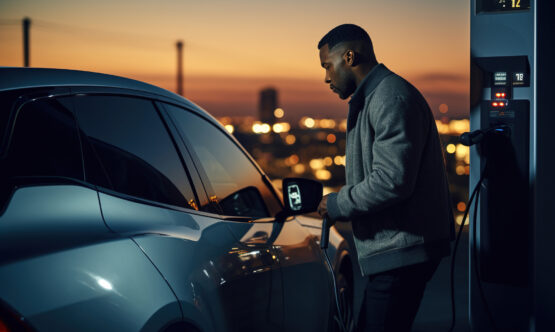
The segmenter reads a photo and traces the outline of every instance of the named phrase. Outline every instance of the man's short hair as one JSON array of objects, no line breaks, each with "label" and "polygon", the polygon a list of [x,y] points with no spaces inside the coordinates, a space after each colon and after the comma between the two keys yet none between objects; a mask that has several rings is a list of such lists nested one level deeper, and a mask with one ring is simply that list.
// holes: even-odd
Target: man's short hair
[{"label": "man's short hair", "polygon": [[320,49],[327,44],[330,50],[335,46],[340,43],[350,41],[360,41],[368,43],[372,50],[372,43],[370,38],[368,34],[365,30],[358,26],[353,24],[343,24],[336,27],[331,30],[322,38],[318,44],[318,49]]}]

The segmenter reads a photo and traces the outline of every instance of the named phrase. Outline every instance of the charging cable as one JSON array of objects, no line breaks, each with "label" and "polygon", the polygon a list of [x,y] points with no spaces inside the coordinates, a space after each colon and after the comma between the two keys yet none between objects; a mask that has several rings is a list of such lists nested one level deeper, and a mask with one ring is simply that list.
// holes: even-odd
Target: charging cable
[{"label": "charging cable", "polygon": [[[471,195],[464,213],[457,235],[451,261],[450,277],[451,291],[452,320],[449,331],[453,332],[456,322],[456,316],[454,282],[454,274],[456,253],[464,225],[471,207],[474,202],[474,213],[472,223],[473,235],[472,250],[474,266],[479,293],[489,319],[494,331],[498,331],[497,330],[491,311],[489,307],[481,284],[476,241],[477,216],[479,199],[481,186],[487,170],[487,160],[486,160],[478,182],[474,188]],[[460,141],[463,145],[470,146],[480,143],[490,134],[499,134],[507,136],[511,135],[510,128],[506,125],[496,125],[484,130],[476,130],[472,132],[463,133],[460,137]]]},{"label": "charging cable", "polygon": [[[478,189],[475,203],[474,208],[473,229],[473,238],[472,249],[474,265],[474,269],[476,276],[477,284],[480,296],[485,308],[486,313],[494,331],[498,331],[490,309],[487,302],[482,286],[480,273],[479,266],[479,257],[477,253],[477,238],[476,234],[477,224],[477,217],[478,207],[480,192],[480,188],[481,182],[477,185]],[[481,179],[483,179],[484,170],[482,174]]]},{"label": "charging cable", "polygon": [[324,216],[322,224],[322,230],[320,242],[320,247],[324,254],[326,263],[327,263],[332,279],[335,298],[336,308],[337,312],[337,316],[333,316],[339,326],[340,331],[347,332],[347,329],[343,321],[342,312],[340,306],[335,274],[329,257],[327,251],[329,240],[329,232],[331,225],[329,221],[327,216]]},{"label": "charging cable", "polygon": [[[461,224],[458,231],[451,259],[450,279],[451,291],[451,298],[452,316],[451,325],[449,331],[452,332],[454,329],[456,322],[456,313],[455,296],[454,275],[456,255],[457,250],[465,223],[471,206],[475,198],[480,196],[476,196],[479,189],[484,178],[484,172],[481,172],[481,177],[474,189],[469,200],[462,219]],[[477,206],[477,203],[474,204]]]}]

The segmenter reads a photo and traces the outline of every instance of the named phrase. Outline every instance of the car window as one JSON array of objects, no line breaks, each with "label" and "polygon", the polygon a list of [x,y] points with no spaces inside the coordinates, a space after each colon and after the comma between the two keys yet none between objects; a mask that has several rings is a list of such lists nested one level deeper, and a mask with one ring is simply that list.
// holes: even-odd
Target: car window
[{"label": "car window", "polygon": [[58,176],[74,178],[80,180],[84,179],[79,139],[76,122],[72,112],[70,98],[46,98],[26,103],[20,110],[15,121],[14,129],[8,142],[6,165],[8,169],[7,173],[13,176]]},{"label": "car window", "polygon": [[16,106],[18,98],[22,93],[19,89],[14,91],[6,91],[0,92],[0,140],[2,143],[1,147],[4,148],[4,142],[6,131],[7,126],[8,128],[9,122],[10,114],[13,113],[13,108]]},{"label": "car window", "polygon": [[80,128],[83,133],[86,171],[86,180],[100,186],[107,187],[122,193],[158,202],[190,208],[196,208],[193,192],[185,170],[174,145],[152,101],[144,99],[114,96],[89,96],[75,96],[75,108]]},{"label": "car window", "polygon": [[215,197],[212,197],[212,201],[217,201],[222,209],[224,214],[232,216],[267,217],[275,215],[282,207],[262,179],[262,175],[242,151],[226,134],[203,118],[181,108],[170,105],[165,105],[169,112],[176,123],[182,135],[186,137],[200,161]]}]

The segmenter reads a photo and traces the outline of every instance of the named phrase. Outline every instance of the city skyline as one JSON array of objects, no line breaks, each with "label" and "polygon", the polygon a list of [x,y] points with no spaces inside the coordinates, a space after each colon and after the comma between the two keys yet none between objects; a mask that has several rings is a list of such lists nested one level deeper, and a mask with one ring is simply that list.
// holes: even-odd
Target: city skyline
[{"label": "city skyline", "polygon": [[[378,60],[408,80],[424,93],[436,117],[462,118],[468,116],[468,67],[469,61],[468,4],[431,0],[418,2],[354,1],[339,3],[328,1],[283,2],[277,3],[243,0],[234,2],[214,1],[199,3],[167,0],[155,3],[147,1],[99,1],[92,3],[55,0],[46,3],[7,0],[0,3],[0,42],[3,51],[0,55],[0,66],[22,66],[21,18],[31,17],[31,66],[63,68],[95,71],[124,76],[148,82],[175,92],[176,51],[175,41],[184,40],[185,96],[217,116],[234,115],[257,115],[258,91],[267,86],[274,86],[280,92],[280,105],[285,111],[285,119],[295,120],[303,116],[340,118],[346,116],[347,104],[331,92],[323,80],[323,70],[319,67],[317,41],[331,28],[345,22],[359,24],[369,32],[373,40]],[[439,113],[440,104],[447,104],[447,114]]]}]

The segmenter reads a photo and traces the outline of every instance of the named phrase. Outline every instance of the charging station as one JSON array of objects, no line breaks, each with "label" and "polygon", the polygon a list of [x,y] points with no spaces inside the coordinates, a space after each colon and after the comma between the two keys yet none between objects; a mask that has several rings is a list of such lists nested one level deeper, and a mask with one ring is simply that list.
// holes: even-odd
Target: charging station
[{"label": "charging station", "polygon": [[555,87],[553,22],[555,18],[552,0],[471,0],[470,24],[471,64],[470,83],[470,115],[471,129],[487,133],[480,143],[471,147],[470,178],[470,191],[480,182],[477,210],[470,209],[470,292],[470,323],[473,331],[555,331],[553,313],[555,309],[555,153]]}]

